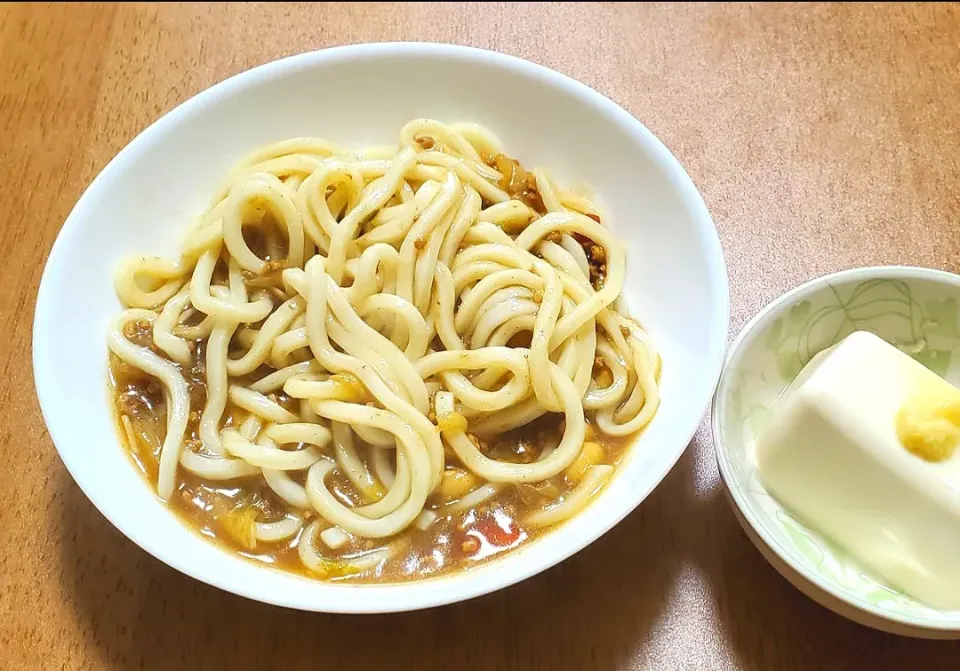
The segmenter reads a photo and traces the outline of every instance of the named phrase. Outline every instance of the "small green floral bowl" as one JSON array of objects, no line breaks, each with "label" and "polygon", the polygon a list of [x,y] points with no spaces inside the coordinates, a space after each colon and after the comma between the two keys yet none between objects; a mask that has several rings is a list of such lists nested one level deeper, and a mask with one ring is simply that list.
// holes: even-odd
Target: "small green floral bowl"
[{"label": "small green floral bowl", "polygon": [[856,330],[872,331],[955,384],[960,383],[960,275],[927,269],[906,267],[876,267],[846,271],[815,279],[789,292],[766,307],[747,324],[731,347],[712,407],[712,426],[721,477],[741,525],[765,558],[796,587],[824,606],[859,623],[893,633],[930,638],[960,638],[960,611],[935,610],[880,582],[828,540],[796,520],[763,487],[756,476],[753,442],[771,416],[770,407],[812,356]]}]

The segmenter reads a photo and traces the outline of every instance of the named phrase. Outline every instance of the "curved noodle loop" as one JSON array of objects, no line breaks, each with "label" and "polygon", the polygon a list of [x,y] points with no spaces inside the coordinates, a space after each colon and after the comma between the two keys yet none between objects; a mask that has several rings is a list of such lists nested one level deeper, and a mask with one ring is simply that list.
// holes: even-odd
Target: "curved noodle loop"
[{"label": "curved noodle loop", "polygon": [[[500,522],[504,549],[576,513],[610,477],[618,456],[596,441],[635,434],[650,422],[657,410],[660,360],[644,330],[621,309],[626,253],[583,195],[562,191],[542,171],[529,172],[501,152],[499,139],[477,124],[417,119],[402,127],[396,147],[348,151],[319,138],[295,138],[251,152],[231,171],[209,208],[189,229],[178,260],[130,256],[116,270],[116,292],[127,308],[108,331],[121,420],[129,449],[140,452],[161,498],[173,501],[175,493],[213,520],[209,525],[247,553],[284,543],[307,570],[326,578],[386,575],[384,566],[407,556],[414,534],[458,533],[497,506],[515,516],[516,535]],[[466,556],[478,550],[468,536],[458,550]]]}]

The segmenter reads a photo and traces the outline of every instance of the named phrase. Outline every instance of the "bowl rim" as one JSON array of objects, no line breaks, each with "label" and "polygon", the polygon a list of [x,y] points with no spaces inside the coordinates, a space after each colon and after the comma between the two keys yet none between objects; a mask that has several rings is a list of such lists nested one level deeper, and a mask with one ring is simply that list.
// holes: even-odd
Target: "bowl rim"
[{"label": "bowl rim", "polygon": [[735,477],[727,454],[728,446],[721,438],[719,413],[720,399],[735,363],[739,360],[748,343],[767,322],[804,298],[820,290],[826,285],[840,281],[844,283],[876,279],[925,280],[952,286],[960,290],[960,275],[938,269],[901,265],[880,265],[843,270],[813,278],[804,282],[769,302],[745,324],[729,348],[711,408],[710,418],[711,430],[719,472],[729,494],[728,498],[759,539],[788,567],[794,571],[800,579],[851,607],[890,623],[941,632],[960,632],[960,620],[946,622],[925,617],[889,612],[852,597],[848,590],[841,588],[819,576],[793,560],[777,537],[756,520],[746,502],[747,497]]},{"label": "bowl rim", "polygon": [[[48,255],[38,289],[32,336],[32,361],[36,391],[43,418],[62,462],[85,496],[116,529],[150,555],[191,578],[245,598],[299,610],[339,613],[380,613],[416,610],[467,600],[508,587],[551,568],[593,543],[640,505],[670,472],[693,438],[713,398],[723,365],[730,323],[730,301],[728,273],[718,231],[698,189],[674,155],[642,122],[603,94],[569,76],[533,62],[499,52],[454,44],[419,42],[384,42],[346,45],[300,53],[268,62],[228,77],[193,95],[143,129],[107,163],[85,189],[60,229]],[[80,480],[73,465],[77,455],[58,447],[70,441],[62,424],[54,420],[60,410],[43,391],[56,381],[56,373],[41,354],[53,320],[50,313],[52,273],[60,256],[67,253],[65,240],[80,223],[90,196],[104,179],[151,142],[153,136],[238,88],[249,87],[278,76],[350,60],[377,57],[382,58],[399,54],[485,64],[533,76],[597,109],[636,141],[664,174],[689,213],[706,255],[711,299],[715,303],[709,321],[723,336],[709,345],[710,369],[702,371],[707,384],[703,398],[686,401],[699,409],[698,421],[692,422],[683,443],[647,485],[615,508],[608,507],[597,526],[577,536],[559,551],[533,562],[511,562],[514,552],[492,562],[511,567],[483,581],[463,580],[443,590],[431,588],[439,578],[361,587],[367,589],[407,588],[403,599],[385,599],[389,604],[364,605],[344,598],[336,603],[309,603],[288,594],[268,592],[216,573],[195,571],[193,563],[178,556],[144,530],[120,524],[98,500],[97,488]]]}]

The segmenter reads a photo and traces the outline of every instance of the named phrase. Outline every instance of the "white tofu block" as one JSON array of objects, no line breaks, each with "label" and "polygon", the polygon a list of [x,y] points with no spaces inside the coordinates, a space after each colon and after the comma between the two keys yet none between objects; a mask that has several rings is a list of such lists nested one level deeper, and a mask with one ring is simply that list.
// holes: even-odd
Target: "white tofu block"
[{"label": "white tofu block", "polygon": [[929,461],[908,450],[897,435],[897,412],[920,389],[940,399],[960,392],[901,351],[868,332],[856,332],[812,360],[780,400],[768,428],[757,438],[756,453],[758,475],[769,492],[799,520],[834,541],[875,575],[892,586],[938,609],[960,609],[960,449],[942,461]]}]

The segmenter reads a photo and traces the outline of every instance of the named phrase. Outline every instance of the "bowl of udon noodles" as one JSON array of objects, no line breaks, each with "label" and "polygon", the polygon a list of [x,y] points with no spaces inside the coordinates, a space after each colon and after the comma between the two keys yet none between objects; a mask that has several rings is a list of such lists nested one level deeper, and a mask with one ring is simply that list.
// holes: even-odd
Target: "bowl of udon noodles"
[{"label": "bowl of udon noodles", "polygon": [[719,378],[728,327],[728,284],[717,232],[696,188],[670,152],[636,119],[601,94],[559,73],[510,56],[448,45],[378,44],[343,47],[293,56],[237,75],[186,101],[141,133],[105,167],[79,199],[50,252],[38,295],[33,346],[36,387],[49,433],[72,477],[100,512],[141,548],[193,578],[250,598],[299,609],[335,612],[387,612],[435,606],[488,593],[538,573],[588,545],[634,509],[666,475],[694,434]]}]

